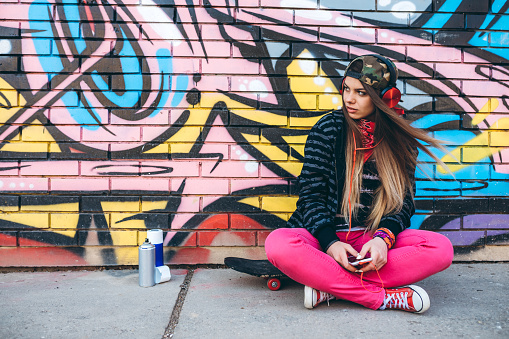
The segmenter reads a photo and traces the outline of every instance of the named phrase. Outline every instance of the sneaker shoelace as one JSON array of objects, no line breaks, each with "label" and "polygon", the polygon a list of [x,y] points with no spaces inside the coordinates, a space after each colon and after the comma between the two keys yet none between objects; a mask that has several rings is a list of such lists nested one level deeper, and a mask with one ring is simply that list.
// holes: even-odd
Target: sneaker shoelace
[{"label": "sneaker shoelace", "polygon": [[408,292],[402,292],[398,293],[392,293],[386,296],[385,300],[384,298],[384,303],[380,309],[383,310],[387,308],[405,309],[410,310],[410,307],[408,303]]},{"label": "sneaker shoelace", "polygon": [[317,299],[317,301],[315,305],[317,305],[322,302],[327,301],[327,305],[329,306],[329,301],[334,299],[336,298],[332,295],[328,293],[316,290],[319,295]]}]

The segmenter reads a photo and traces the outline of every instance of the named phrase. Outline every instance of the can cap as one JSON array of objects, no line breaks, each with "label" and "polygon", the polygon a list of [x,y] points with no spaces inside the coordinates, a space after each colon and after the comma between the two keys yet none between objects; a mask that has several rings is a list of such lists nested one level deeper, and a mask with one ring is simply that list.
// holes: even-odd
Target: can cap
[{"label": "can cap", "polygon": [[148,238],[146,238],[144,243],[141,246],[140,244],[140,249],[148,249],[155,248],[155,246],[149,242]]},{"label": "can cap", "polygon": [[163,242],[163,231],[160,229],[151,229],[147,231],[147,237],[151,243],[155,245],[164,243]]}]

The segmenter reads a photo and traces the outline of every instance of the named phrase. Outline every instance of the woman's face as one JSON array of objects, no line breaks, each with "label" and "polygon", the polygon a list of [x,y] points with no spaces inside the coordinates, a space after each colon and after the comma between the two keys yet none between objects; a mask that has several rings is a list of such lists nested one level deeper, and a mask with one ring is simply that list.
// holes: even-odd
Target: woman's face
[{"label": "woman's face", "polygon": [[344,82],[343,91],[343,99],[346,110],[351,118],[356,120],[362,118],[370,120],[375,117],[374,116],[375,107],[371,99],[365,90],[361,82],[357,79],[350,77],[346,77]]}]

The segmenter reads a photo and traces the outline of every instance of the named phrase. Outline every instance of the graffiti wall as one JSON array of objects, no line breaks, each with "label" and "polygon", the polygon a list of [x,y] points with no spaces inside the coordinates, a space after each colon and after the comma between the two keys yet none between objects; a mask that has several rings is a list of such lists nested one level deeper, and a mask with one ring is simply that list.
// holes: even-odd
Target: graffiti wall
[{"label": "graffiti wall", "polygon": [[48,0],[2,0],[0,16],[0,266],[137,265],[137,246],[144,240],[147,229],[163,228],[166,264],[221,263],[225,255],[264,258],[263,242],[272,229],[283,226],[296,206],[295,180],[302,166],[304,144],[310,127],[323,115],[341,106],[338,84],[348,62],[360,54],[380,53],[394,60],[401,73],[398,85],[404,95],[400,106],[407,111],[406,118],[444,142],[451,154],[435,153],[451,166],[452,176],[421,153],[422,169],[417,172],[416,212],[411,227],[442,232],[454,243],[458,258],[477,260],[509,260],[509,3],[505,0],[355,0]]}]

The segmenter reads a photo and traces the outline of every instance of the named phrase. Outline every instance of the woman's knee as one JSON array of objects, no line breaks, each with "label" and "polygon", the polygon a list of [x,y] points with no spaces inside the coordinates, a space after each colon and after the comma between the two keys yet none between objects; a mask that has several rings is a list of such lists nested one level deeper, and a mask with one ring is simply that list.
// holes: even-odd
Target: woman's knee
[{"label": "woman's knee", "polygon": [[420,231],[425,232],[426,242],[426,246],[428,249],[428,251],[432,251],[431,257],[429,258],[433,264],[437,266],[439,272],[448,268],[452,264],[454,253],[453,247],[450,240],[444,235],[436,232],[430,231]]},{"label": "woman's knee", "polygon": [[448,268],[452,263],[454,256],[454,250],[451,242],[445,235],[438,233],[434,233],[435,235],[434,243],[439,251],[439,262],[444,269]]},{"label": "woman's knee", "polygon": [[303,243],[303,240],[301,236],[303,232],[308,232],[303,229],[285,228],[281,228],[275,230],[270,233],[266,239],[265,244],[265,249],[268,259],[273,263],[279,259],[284,258],[290,257],[295,254],[295,251],[298,251],[299,245]]},{"label": "woman's knee", "polygon": [[274,229],[268,236],[265,241],[265,251],[269,260],[272,261],[276,259],[282,253],[281,249],[286,246],[287,241],[289,236],[283,227],[279,229]]},{"label": "woman's knee", "polygon": [[[432,264],[437,270],[437,272],[444,270],[449,267],[452,263],[454,255],[454,251],[450,240],[442,234],[436,232],[424,230],[406,230],[400,234],[402,235],[401,240],[403,245],[418,246],[427,263]],[[396,243],[398,243],[398,239],[397,237]]]}]

